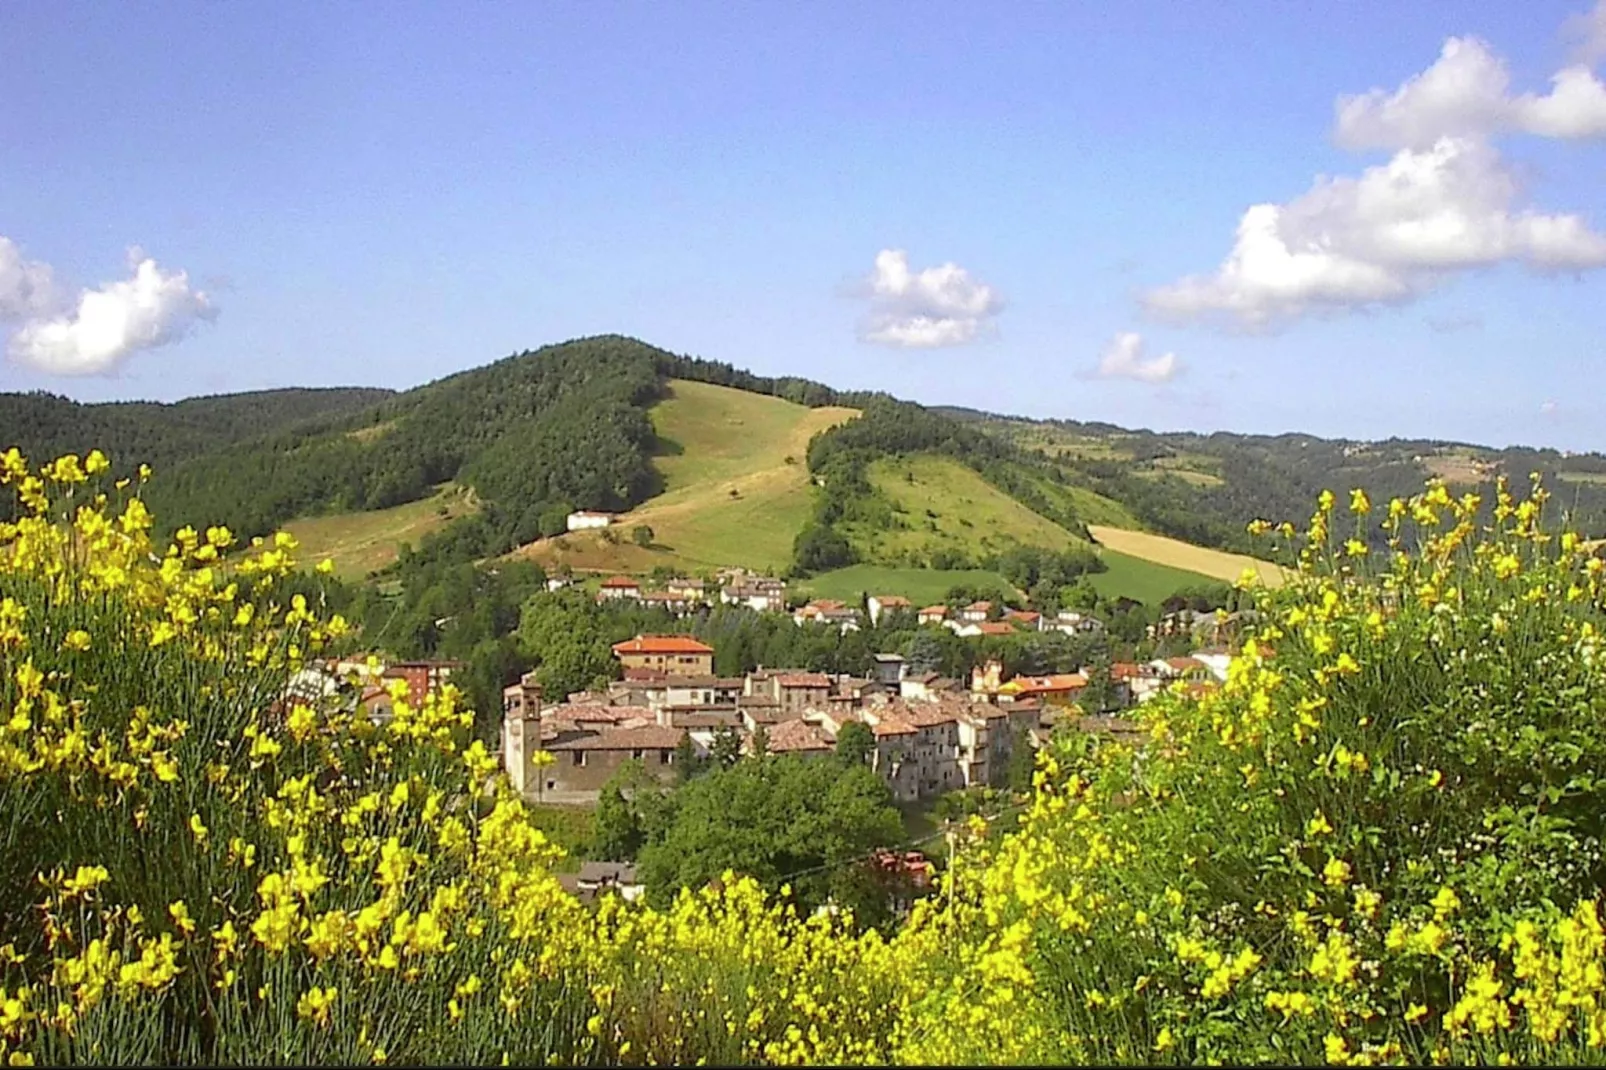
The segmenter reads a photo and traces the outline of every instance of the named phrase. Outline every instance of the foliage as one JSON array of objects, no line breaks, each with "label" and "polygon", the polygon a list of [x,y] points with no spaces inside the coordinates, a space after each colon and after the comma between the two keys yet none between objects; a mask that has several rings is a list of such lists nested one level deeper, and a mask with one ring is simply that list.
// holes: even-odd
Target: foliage
[{"label": "foliage", "polygon": [[851,721],[842,725],[837,734],[835,745],[835,755],[845,763],[851,766],[868,764],[875,749],[875,741],[873,733],[866,724],[856,721]]},{"label": "foliage", "polygon": [[690,781],[666,799],[668,813],[658,833],[639,852],[639,870],[652,899],[668,904],[682,888],[700,888],[729,870],[752,875],[770,888],[789,882],[799,903],[811,907],[822,904],[834,888],[833,881],[845,864],[862,857],[871,849],[898,843],[903,822],[882,779],[863,765],[848,765],[829,758],[760,755],[740,760]]},{"label": "foliage", "polygon": [[[910,1062],[915,1063],[1598,1063],[1606,1043],[1606,935],[1598,908],[1606,879],[1605,562],[1542,521],[1546,494],[1454,499],[1441,483],[1379,512],[1357,493],[1347,522],[1329,494],[1305,533],[1283,528],[1277,543],[1303,563],[1297,582],[1257,596],[1263,619],[1217,691],[1193,699],[1180,689],[1139,707],[1137,741],[1060,732],[1041,756],[1025,813],[973,818],[935,897],[919,900],[891,937],[794,903],[851,902],[864,849],[899,835],[878,777],[833,759],[751,758],[682,787],[640,860],[656,887],[698,890],[583,908],[551,876],[562,855],[509,793],[451,689],[379,726],[339,710],[277,703],[289,670],[346,629],[291,583],[293,539],[237,548],[230,532],[182,529],[172,548],[151,541],[151,517],[129,488],[94,493],[105,459],[65,459],[32,474],[15,453],[0,456],[0,480],[18,490],[22,519],[0,530],[0,1055],[58,1063]],[[759,880],[714,868],[737,852]]]}]

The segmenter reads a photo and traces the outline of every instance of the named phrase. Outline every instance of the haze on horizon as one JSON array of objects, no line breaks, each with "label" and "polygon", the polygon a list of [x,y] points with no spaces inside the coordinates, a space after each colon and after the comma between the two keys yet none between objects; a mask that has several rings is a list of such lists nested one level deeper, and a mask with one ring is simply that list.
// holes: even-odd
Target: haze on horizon
[{"label": "haze on horizon", "polygon": [[1155,428],[1416,437],[1606,451],[1606,272],[1606,0],[1289,6],[1260,0],[1220,10],[1157,2],[980,9],[957,4],[606,7],[574,3],[366,9],[173,3],[136,8],[27,0],[0,10],[0,390],[44,389],[86,400],[177,397],[280,386],[409,386],[565,338],[615,332],[709,359],[937,404]]}]

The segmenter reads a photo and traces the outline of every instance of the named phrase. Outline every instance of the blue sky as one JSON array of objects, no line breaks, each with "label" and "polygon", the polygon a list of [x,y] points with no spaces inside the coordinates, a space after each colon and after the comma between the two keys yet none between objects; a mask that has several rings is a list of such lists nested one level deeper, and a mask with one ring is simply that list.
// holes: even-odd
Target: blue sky
[{"label": "blue sky", "polygon": [[[1572,0],[1522,3],[956,4],[80,4],[15,2],[0,9],[0,221],[0,315],[10,333],[0,390],[45,389],[86,400],[183,396],[286,385],[411,385],[553,341],[610,331],[748,368],[940,403],[1160,428],[1426,437],[1606,450],[1606,255],[1606,134],[1586,82],[1605,67],[1606,1]],[[1247,208],[1277,203],[1279,242],[1314,241],[1322,259],[1297,267],[1221,272]],[[1376,204],[1389,165],[1415,176],[1408,205]],[[1443,59],[1447,91],[1386,98]],[[1319,175],[1358,178],[1374,168],[1378,185],[1307,196]],[[1576,97],[1541,99],[1567,67],[1580,71]],[[1340,124],[1336,100],[1381,89]],[[1452,36],[1483,42],[1440,55]]]}]

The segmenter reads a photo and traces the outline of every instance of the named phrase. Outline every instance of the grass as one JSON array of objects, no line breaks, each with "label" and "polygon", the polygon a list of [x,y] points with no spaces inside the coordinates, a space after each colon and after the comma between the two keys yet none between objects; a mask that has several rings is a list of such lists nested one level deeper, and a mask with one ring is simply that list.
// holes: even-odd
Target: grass
[{"label": "grass", "polygon": [[939,570],[860,564],[821,574],[797,584],[799,591],[811,597],[834,599],[856,605],[861,594],[901,595],[915,603],[916,608],[942,601],[949,589],[954,586],[993,587],[1005,592],[1014,592],[1014,587],[998,573],[986,570]]},{"label": "grass", "polygon": [[283,527],[301,542],[300,558],[311,563],[329,557],[334,562],[336,573],[341,579],[358,580],[396,560],[402,543],[418,544],[424,536],[443,527],[452,520],[471,513],[477,508],[471,493],[446,484],[431,497],[383,510],[345,513],[294,520]]},{"label": "grass", "polygon": [[1606,484],[1606,473],[1598,472],[1576,472],[1562,472],[1556,475],[1559,480],[1567,483]]},{"label": "grass", "polygon": [[[534,543],[520,551],[547,565],[565,563],[578,570],[641,572],[663,565],[694,570],[728,565],[779,571],[791,561],[793,540],[809,516],[812,504],[805,454],[812,435],[857,416],[857,410],[839,407],[808,408],[781,399],[709,384],[672,380],[671,395],[650,412],[658,435],[669,447],[653,462],[665,479],[665,491],[618,520],[618,544],[607,543],[599,533],[573,534]],[[651,548],[630,543],[629,530],[640,523],[652,527],[655,537]]]},{"label": "grass", "polygon": [[1203,574],[1158,563],[1106,548],[1099,554],[1108,567],[1107,571],[1089,576],[1089,582],[1105,598],[1113,599],[1125,597],[1150,605],[1158,604],[1180,589],[1210,583],[1212,578]]},{"label": "grass", "polygon": [[926,563],[935,551],[950,549],[974,560],[1019,544],[1061,549],[1082,543],[1076,536],[987,483],[980,475],[952,458],[922,454],[878,460],[871,464],[867,473],[872,484],[893,503],[901,527],[891,531],[848,522],[839,525],[863,559],[888,563],[917,565]]},{"label": "grass", "polygon": [[1164,536],[1103,526],[1090,526],[1091,533],[1107,550],[1186,573],[1200,575],[1227,582],[1235,581],[1246,568],[1254,568],[1263,583],[1274,586],[1282,582],[1282,570],[1276,565],[1243,555],[1197,546]]}]

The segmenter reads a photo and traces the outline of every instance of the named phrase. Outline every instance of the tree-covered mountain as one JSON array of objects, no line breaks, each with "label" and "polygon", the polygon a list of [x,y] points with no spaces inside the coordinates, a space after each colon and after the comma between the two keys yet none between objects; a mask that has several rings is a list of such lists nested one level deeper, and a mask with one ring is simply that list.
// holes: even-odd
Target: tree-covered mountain
[{"label": "tree-covered mountain", "polygon": [[191,398],[171,404],[139,401],[87,404],[44,392],[0,394],[0,450],[15,447],[31,458],[42,459],[99,448],[113,459],[119,470],[133,471],[141,462],[163,470],[214,450],[294,429],[301,434],[313,434],[330,422],[376,406],[394,393],[383,388],[293,388]]}]

